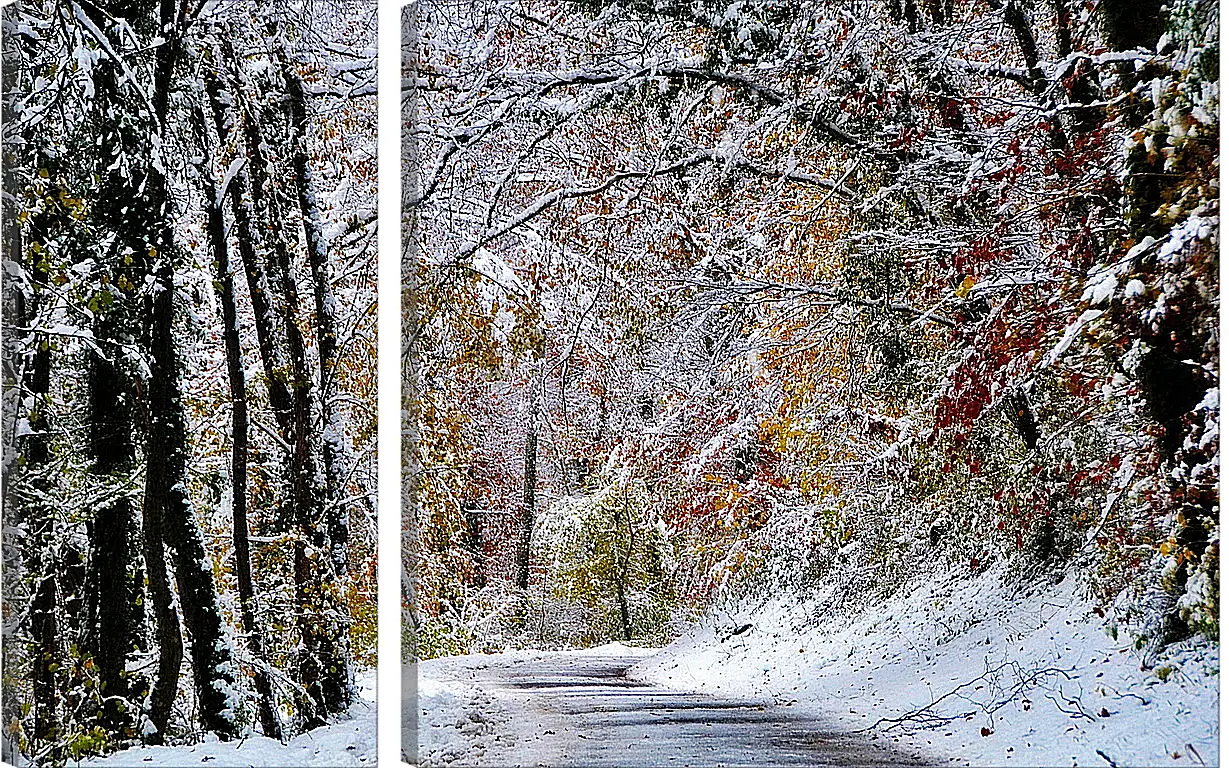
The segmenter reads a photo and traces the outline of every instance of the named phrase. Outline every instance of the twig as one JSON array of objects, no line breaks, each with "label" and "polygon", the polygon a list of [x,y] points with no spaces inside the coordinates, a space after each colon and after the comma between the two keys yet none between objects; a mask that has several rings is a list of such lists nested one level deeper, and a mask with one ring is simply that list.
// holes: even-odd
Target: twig
[{"label": "twig", "polygon": [[[936,712],[938,705],[951,698],[959,698],[978,706],[984,713],[990,715],[1008,704],[1024,691],[1051,675],[1060,675],[1065,678],[1070,678],[1067,670],[1053,667],[1024,672],[1017,661],[1008,661],[949,691],[926,705],[896,717],[885,717],[855,732],[865,732],[884,726],[883,730],[890,730],[906,723],[912,723],[927,727],[934,727],[974,716],[978,711],[962,711],[952,715],[941,715]],[[993,689],[999,689],[999,682],[1005,669],[1015,671],[1016,683],[985,705],[966,697],[965,691],[975,689],[978,684],[986,683]]]},{"label": "twig", "polygon": [[1074,708],[1072,709],[1064,709],[1055,696],[1051,694],[1047,694],[1047,698],[1051,700],[1059,711],[1073,717],[1082,717],[1094,722],[1097,721],[1095,717],[1084,710],[1078,698],[1069,698],[1062,693],[1060,688],[1058,695],[1067,704]]}]

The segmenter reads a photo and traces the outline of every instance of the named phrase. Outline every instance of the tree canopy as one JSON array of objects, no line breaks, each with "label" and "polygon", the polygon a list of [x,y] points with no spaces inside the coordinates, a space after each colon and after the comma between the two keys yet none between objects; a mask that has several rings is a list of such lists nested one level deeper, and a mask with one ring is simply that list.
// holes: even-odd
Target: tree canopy
[{"label": "tree canopy", "polygon": [[[1218,8],[1210,2],[929,2],[494,0],[474,3],[419,2],[406,91],[415,183],[403,209],[414,236],[412,354],[419,408],[411,451],[419,536],[416,636],[422,656],[514,642],[587,643],[611,637],[659,638],[671,632],[660,606],[703,608],[716,596],[748,589],[832,586],[843,601],[889,592],[923,569],[979,571],[1001,561],[1028,579],[1078,574],[1110,617],[1150,644],[1218,630]],[[517,585],[515,560],[528,556],[530,579]],[[650,587],[626,575],[660,572]],[[635,567],[600,570],[609,556]]]}]

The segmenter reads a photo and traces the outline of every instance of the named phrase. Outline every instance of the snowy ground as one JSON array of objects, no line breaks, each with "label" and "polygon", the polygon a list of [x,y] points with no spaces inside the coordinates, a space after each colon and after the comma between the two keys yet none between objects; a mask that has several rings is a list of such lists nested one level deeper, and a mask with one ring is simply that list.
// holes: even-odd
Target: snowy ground
[{"label": "snowy ground", "polygon": [[[421,765],[442,765],[456,762],[461,765],[476,765],[487,752],[513,742],[510,726],[513,721],[512,714],[503,703],[474,683],[452,678],[442,668],[431,671],[444,675],[445,679],[432,679],[420,676],[417,701],[419,711],[418,728],[418,758]],[[453,664],[452,671],[461,673],[461,668]],[[405,706],[416,706],[408,701]]]},{"label": "snowy ground", "polygon": [[[419,665],[420,764],[424,766],[605,764],[611,752],[584,751],[583,743],[614,742],[668,710],[689,709],[707,730],[695,743],[711,743],[714,734],[730,726],[711,698],[682,703],[673,692],[696,691],[725,699],[733,710],[759,700],[767,708],[757,744],[787,736],[785,747],[798,746],[797,730],[812,729],[810,742],[851,745],[858,756],[869,755],[854,740],[891,749],[903,759],[919,758],[932,765],[1017,766],[1170,766],[1218,764],[1218,650],[1205,642],[1181,642],[1147,664],[1127,637],[1112,638],[1073,578],[1021,592],[993,572],[925,583],[851,617],[788,598],[715,614],[660,653],[613,644],[587,652],[594,657],[640,655],[619,685],[649,684],[652,688],[617,691],[594,676],[578,654],[527,651],[436,659]],[[675,731],[645,731],[643,738],[684,744]],[[742,764],[695,756],[690,765]],[[733,724],[747,732],[758,718],[753,714]],[[650,701],[627,710],[618,696]],[[586,695],[603,698],[585,709],[576,706]]]},{"label": "snowy ground", "polygon": [[81,766],[91,768],[139,768],[143,766],[227,766],[281,768],[296,766],[326,766],[338,768],[376,764],[376,672],[372,670],[357,676],[361,698],[351,707],[350,717],[300,735],[284,744],[256,734],[240,741],[220,742],[213,738],[190,746],[137,747],[114,753],[106,757],[80,761]]},{"label": "snowy ground", "polygon": [[874,727],[867,734],[928,755],[937,763],[991,766],[1129,766],[1212,765],[1218,763],[1218,650],[1205,643],[1178,644],[1146,671],[1126,636],[1116,641],[1109,636],[1072,579],[1025,594],[1005,585],[995,572],[942,584],[930,583],[868,609],[860,619],[823,614],[822,609],[789,601],[749,606],[707,621],[660,653],[641,662],[630,674],[660,684],[735,696],[760,695],[820,717],[836,718],[852,729]]}]

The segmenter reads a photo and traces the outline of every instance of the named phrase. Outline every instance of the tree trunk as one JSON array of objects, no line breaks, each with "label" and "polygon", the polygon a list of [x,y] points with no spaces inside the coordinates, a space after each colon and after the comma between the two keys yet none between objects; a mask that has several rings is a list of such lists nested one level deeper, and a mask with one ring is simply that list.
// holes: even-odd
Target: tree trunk
[{"label": "tree trunk", "polygon": [[[129,696],[124,680],[127,655],[133,644],[129,608],[132,597],[127,579],[131,556],[129,545],[135,514],[133,502],[121,491],[110,504],[97,510],[89,528],[90,557],[86,599],[88,628],[86,646],[94,656],[103,696]],[[138,396],[109,343],[139,336],[139,320],[131,293],[123,290],[103,311],[95,313],[93,332],[100,345],[88,355],[88,455],[91,460],[90,470],[103,485],[120,485],[134,472],[136,456],[133,408]],[[94,162],[100,180],[100,196],[105,200],[132,199],[139,181],[111,169],[115,157],[140,155],[145,145],[138,131],[107,119],[107,110],[125,108],[118,72],[112,62],[101,62],[94,75],[100,124],[104,126]],[[126,265],[121,258],[118,242],[106,259],[117,277],[134,286],[142,282],[142,248]],[[104,204],[95,211],[100,223],[119,212],[112,225],[118,230],[140,227],[140,214],[134,210],[124,214]],[[121,720],[113,704],[102,714],[109,727],[118,728]]]},{"label": "tree trunk", "polygon": [[[612,546],[617,559],[615,573],[615,589],[624,641],[632,641],[632,630],[627,593],[630,571],[631,557],[634,545],[634,529],[631,522],[630,510],[627,505],[627,497],[625,488],[623,504],[615,507],[615,517],[614,524],[615,536]],[[620,557],[618,547],[620,538],[624,538],[625,547]],[[626,521],[627,528],[626,538],[622,536],[621,528]]]},{"label": "tree trunk", "polygon": [[[280,525],[296,530],[293,558],[296,608],[296,631],[301,640],[296,676],[310,698],[301,705],[303,729],[324,725],[327,712],[345,710],[351,691],[348,652],[326,636],[343,634],[332,627],[344,611],[332,591],[333,580],[315,561],[318,553],[328,549],[316,523],[324,514],[324,493],[316,485],[316,463],[311,440],[311,381],[308,375],[304,342],[297,324],[297,294],[290,272],[290,257],[283,237],[280,206],[266,192],[271,186],[260,127],[250,109],[240,119],[233,97],[220,78],[206,73],[206,84],[219,141],[223,146],[238,143],[229,126],[242,125],[247,165],[235,175],[235,185],[230,190],[232,211],[241,234],[238,240],[256,318],[257,336],[268,381],[270,401],[282,440],[288,448],[286,472],[289,482],[281,500]],[[266,259],[258,259],[257,243],[265,244]],[[264,239],[260,218],[272,236]],[[251,200],[244,200],[242,190],[247,190]],[[332,671],[333,685],[324,679]],[[233,55],[224,41],[223,52]]]},{"label": "tree trunk", "polygon": [[[336,365],[337,361],[336,321],[337,301],[333,292],[329,267],[328,248],[314,187],[307,143],[308,114],[307,99],[302,78],[292,70],[288,61],[282,57],[283,74],[290,100],[292,124],[294,131],[292,159],[296,188],[312,278],[319,363],[319,391],[324,428],[322,450],[329,501],[327,521],[334,571],[339,578],[347,572],[349,505],[344,502],[347,482],[353,463],[344,443],[345,430],[341,415],[337,409]],[[369,512],[374,515],[370,497],[365,497]]]},{"label": "tree trunk", "polygon": [[299,302],[284,225],[286,208],[268,176],[269,163],[264,153],[265,141],[259,122],[249,116],[243,122],[255,208],[270,232],[271,257],[265,265],[278,301],[272,308],[278,316],[289,359],[290,412],[282,425],[284,441],[290,446],[289,489],[284,520],[295,528],[294,567],[296,594],[296,625],[300,640],[298,681],[308,693],[303,722],[304,730],[326,724],[326,714],[345,711],[352,699],[353,686],[348,649],[348,620],[333,570],[331,548],[321,522],[327,520],[327,492],[318,482],[318,466],[315,443],[321,436],[313,431],[314,386],[308,367],[305,341],[298,324]]},{"label": "tree trunk", "polygon": [[1041,436],[1035,413],[1027,395],[1023,389],[1016,389],[1006,395],[1004,401],[1008,414],[1008,418],[1026,446],[1030,451],[1036,449]]},{"label": "tree trunk", "polygon": [[[1049,85],[1040,63],[1040,52],[1030,18],[1017,0],[1008,0],[1004,10],[1005,21],[1013,33],[1026,65],[1032,93],[1040,98],[1047,92]],[[1062,151],[1068,147],[1068,140],[1061,121],[1057,116],[1045,118],[1048,127],[1051,149]]]},{"label": "tree trunk", "polygon": [[[23,399],[31,398],[34,404],[25,414],[29,430],[5,451],[4,483],[5,487],[4,510],[7,524],[20,523],[26,526],[24,574],[34,580],[30,613],[30,646],[28,652],[31,661],[34,727],[30,752],[56,741],[59,730],[59,699],[56,688],[56,665],[59,661],[57,599],[58,585],[55,518],[44,499],[53,486],[47,465],[50,459],[48,397],[50,391],[51,347],[26,335],[16,349],[4,346],[6,381],[16,382],[16,396],[3,398],[12,418]],[[27,285],[11,279],[6,286],[4,316],[10,328],[32,328],[39,320],[41,286],[47,285],[48,275],[45,261],[25,258],[21,227],[12,208],[8,206],[3,223],[5,258],[14,265],[25,264],[30,280]],[[14,480],[31,486],[35,499],[13,506]],[[3,187],[13,200],[18,198],[14,175],[6,172]],[[14,65],[4,73],[6,90],[15,88]],[[5,588],[9,595],[17,594],[16,584],[6,578]],[[17,167],[17,159],[10,154],[4,158],[9,168]],[[14,434],[5,418],[5,435]],[[19,455],[23,461],[9,463],[9,457]],[[50,754],[52,760],[59,759],[58,748]],[[10,101],[4,102],[7,119]],[[10,368],[20,359],[20,366]]]},{"label": "tree trunk", "polygon": [[[57,579],[53,568],[48,568],[39,575],[31,610],[32,655],[34,659],[33,697],[35,725],[33,739],[35,745],[52,744],[57,740],[59,732],[59,711],[55,671],[59,658],[57,613],[56,615]],[[52,558],[46,548],[39,546],[38,551],[44,554],[44,563],[52,564]],[[54,760],[61,750],[53,749],[51,756]]]},{"label": "tree trunk", "polygon": [[[1074,72],[1063,79],[1063,85],[1073,103],[1088,105],[1101,99],[1100,89],[1093,75],[1095,71],[1085,62],[1076,62]],[[1071,14],[1067,6],[1067,0],[1050,0],[1054,18],[1055,50],[1057,60],[1063,60],[1072,54],[1075,49],[1071,28]],[[1071,130],[1078,134],[1088,133],[1097,127],[1105,118],[1105,108],[1094,106],[1086,106],[1072,111],[1071,118]]]},{"label": "tree trunk", "polygon": [[[228,189],[232,213],[239,235],[236,239],[254,312],[258,347],[267,382],[269,401],[283,438],[290,430],[291,397],[289,386],[289,367],[283,352],[284,343],[277,333],[277,317],[271,304],[269,279],[257,252],[265,240],[255,218],[254,199],[257,194],[250,172],[259,157],[248,151],[246,164],[237,170]],[[235,96],[215,70],[207,69],[203,74],[219,146],[240,148],[235,129],[243,119],[235,105]],[[220,55],[232,59],[235,52],[223,42]]]},{"label": "tree trunk", "polygon": [[152,357],[150,391],[150,432],[147,448],[147,472],[145,494],[146,518],[159,521],[167,544],[171,547],[184,622],[189,634],[192,666],[202,726],[225,740],[238,736],[238,725],[235,720],[235,666],[224,633],[210,564],[186,488],[187,434],[178,377],[178,356],[174,347],[173,330],[174,315],[173,298],[175,293],[168,238],[159,241],[167,254],[155,274],[157,290],[149,311]]},{"label": "tree trunk", "polygon": [[536,485],[537,479],[536,464],[537,442],[537,399],[536,390],[532,390],[523,458],[523,489],[519,522],[519,533],[515,555],[516,575],[516,587],[523,592],[528,589],[529,581],[531,542],[535,519]]},{"label": "tree trunk", "polygon": [[[129,565],[136,554],[131,547],[135,517],[134,503],[120,488],[135,469],[134,423],[132,418],[133,392],[115,360],[95,351],[90,354],[88,378],[89,406],[88,410],[90,471],[101,485],[113,487],[112,501],[96,510],[93,519],[87,526],[90,551],[86,589],[87,627],[85,647],[92,656],[98,671],[101,693],[107,701],[100,714],[107,730],[119,732],[131,724],[118,705],[131,696],[126,679],[127,658],[134,644],[135,633],[131,613],[134,596],[129,577]],[[122,338],[126,324],[104,315],[95,321],[94,336],[101,341]]]},{"label": "tree trunk", "polygon": [[258,715],[264,735],[281,741],[283,735],[270,678],[265,665],[262,636],[257,625],[255,614],[256,599],[251,567],[247,514],[248,414],[245,377],[232,273],[221,197],[216,189],[203,109],[198,106],[195,114],[203,161],[198,167],[205,197],[209,202],[207,231],[214,256],[215,278],[214,285],[222,312],[223,336],[232,408],[231,484],[232,531],[242,627],[249,650],[255,662],[254,680],[258,695]]},{"label": "tree trunk", "polygon": [[[302,79],[294,70],[285,51],[281,49],[279,56],[283,78],[289,100],[292,132],[291,147],[292,170],[312,278],[318,357],[318,390],[323,431],[321,441],[326,489],[325,524],[333,578],[342,581],[348,569],[350,503],[346,502],[348,479],[354,465],[344,442],[345,434],[343,419],[337,408],[336,364],[337,360],[336,320],[337,304],[332,288],[327,243],[314,187],[307,138],[309,119],[307,97]],[[330,711],[345,710],[354,697],[353,676],[349,660],[349,618],[342,605],[335,605],[335,598],[328,608],[335,616],[329,643],[331,647],[331,664],[323,690]],[[375,513],[371,499],[366,497],[368,512]]]},{"label": "tree trunk", "polygon": [[469,552],[473,570],[472,583],[475,588],[482,589],[486,584],[486,567],[483,537],[483,513],[476,500],[464,503],[463,513],[465,521],[465,547]]},{"label": "tree trunk", "polygon": [[92,649],[99,676],[99,686],[104,702],[101,718],[107,729],[122,733],[132,724],[128,702],[131,698],[126,663],[134,644],[135,634],[131,613],[135,597],[129,577],[129,564],[135,554],[131,546],[135,513],[131,501],[124,498],[98,511],[90,529],[91,552],[91,577],[88,582],[97,591],[94,603]]},{"label": "tree trunk", "polygon": [[[155,235],[152,249],[161,259],[154,272],[155,294],[147,303],[147,328],[150,341],[149,424],[146,451],[147,466],[144,505],[151,586],[160,582],[165,565],[158,553],[163,540],[171,549],[184,624],[188,631],[193,674],[202,726],[225,740],[238,735],[234,706],[235,669],[229,645],[224,636],[212,571],[187,491],[187,429],[179,380],[179,361],[174,342],[174,281],[171,257],[174,247],[171,232],[165,224],[166,180],[156,169],[151,169],[146,201],[165,223]],[[155,595],[156,610],[160,611],[159,633],[164,645],[171,635],[169,615],[165,607],[166,595]],[[179,672],[165,661],[158,684],[166,688],[163,695],[170,697]]]},{"label": "tree trunk", "polygon": [[[145,315],[150,357],[148,438],[146,445],[146,478],[144,507],[147,520],[155,521],[172,553],[183,619],[190,638],[189,651],[202,726],[226,741],[239,735],[236,719],[236,671],[229,642],[225,638],[212,571],[187,490],[187,426],[179,380],[180,364],[174,338],[174,238],[170,221],[170,199],[166,177],[154,155],[164,143],[149,144],[145,183],[135,188],[132,198],[148,228],[131,232],[130,238],[141,246],[136,252],[148,252],[151,261],[148,274],[153,277],[153,293],[146,300]],[[157,49],[151,102],[155,113],[150,132],[164,132],[170,92],[170,80],[179,51],[179,36],[184,20],[175,0],[160,0],[161,31],[167,42]]]},{"label": "tree trunk", "polygon": [[1168,20],[1165,4],[1160,0],[1106,0],[1099,4],[1108,45],[1112,51],[1125,51],[1137,48],[1153,50],[1160,37],[1165,31]]},{"label": "tree trunk", "polygon": [[157,671],[151,694],[148,715],[155,731],[147,739],[148,743],[163,744],[178,686],[179,676],[184,652],[178,614],[174,607],[167,569],[161,508],[155,505],[145,504],[142,511],[142,521],[144,530],[143,547],[154,624],[159,650]]}]

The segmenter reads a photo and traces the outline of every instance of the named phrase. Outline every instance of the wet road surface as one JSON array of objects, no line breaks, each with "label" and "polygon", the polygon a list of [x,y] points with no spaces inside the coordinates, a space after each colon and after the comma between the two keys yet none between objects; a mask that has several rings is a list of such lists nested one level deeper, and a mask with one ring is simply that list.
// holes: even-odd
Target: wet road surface
[{"label": "wet road surface", "polygon": [[752,700],[715,697],[706,694],[668,690],[627,678],[626,671],[641,658],[632,656],[602,656],[562,653],[490,664],[478,670],[473,681],[499,698],[516,702],[508,706],[517,731],[516,748],[486,755],[482,765],[577,767],[661,768],[669,766],[813,766],[924,766],[916,757],[881,746],[865,734],[851,734],[815,720],[795,715],[790,708]]}]

